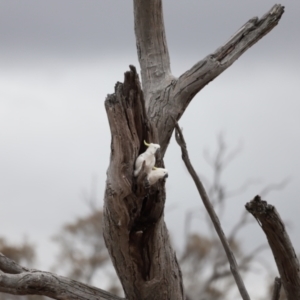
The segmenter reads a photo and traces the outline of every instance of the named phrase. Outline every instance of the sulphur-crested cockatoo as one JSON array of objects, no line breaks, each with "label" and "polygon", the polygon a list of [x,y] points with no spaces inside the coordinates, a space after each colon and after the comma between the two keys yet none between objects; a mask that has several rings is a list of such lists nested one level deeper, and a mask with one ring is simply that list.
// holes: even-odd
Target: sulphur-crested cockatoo
[{"label": "sulphur-crested cockatoo", "polygon": [[147,180],[148,178],[149,184],[149,185],[153,185],[154,184],[160,179],[167,178],[168,176],[168,170],[163,168],[158,168],[154,167],[148,175]]},{"label": "sulphur-crested cockatoo", "polygon": [[148,147],[146,151],[144,153],[140,154],[136,160],[135,165],[134,176],[138,176],[139,173],[142,167],[144,160],[145,162],[145,170],[147,174],[149,174],[154,166],[155,164],[156,159],[155,156],[156,151],[160,148],[160,145],[151,143],[149,144],[144,141],[144,144]]}]

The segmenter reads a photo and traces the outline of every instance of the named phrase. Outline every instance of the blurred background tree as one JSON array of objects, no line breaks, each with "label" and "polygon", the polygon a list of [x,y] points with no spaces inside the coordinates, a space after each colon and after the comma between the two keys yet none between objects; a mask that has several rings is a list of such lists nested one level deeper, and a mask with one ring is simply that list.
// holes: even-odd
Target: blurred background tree
[{"label": "blurred background tree", "polygon": [[111,263],[109,255],[102,234],[102,210],[93,205],[90,214],[84,217],[80,218],[69,224],[66,224],[62,227],[61,232],[54,237],[54,241],[58,243],[60,251],[57,260],[57,262],[53,268],[53,271],[64,275],[68,277],[91,285],[95,285],[97,280],[101,282],[105,281],[108,284],[106,290],[111,292],[117,295],[121,295],[122,291],[120,283]]}]

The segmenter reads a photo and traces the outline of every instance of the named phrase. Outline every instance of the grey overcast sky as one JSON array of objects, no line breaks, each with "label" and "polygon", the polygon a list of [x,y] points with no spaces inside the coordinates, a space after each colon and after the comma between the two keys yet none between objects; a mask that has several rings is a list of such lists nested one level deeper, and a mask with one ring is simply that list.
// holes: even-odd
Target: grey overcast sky
[{"label": "grey overcast sky", "polygon": [[[109,158],[110,134],[104,106],[105,95],[113,92],[115,83],[123,80],[123,74],[131,63],[138,66],[135,44],[132,1],[116,0],[50,0],[0,0],[0,229],[0,235],[13,242],[17,242],[26,235],[37,246],[41,268],[48,268],[56,257],[50,237],[59,231],[62,224],[88,212],[88,208],[83,199],[84,191],[90,189],[92,178],[96,178],[99,206],[101,204]],[[285,6],[285,12],[278,26],[250,49],[233,65],[196,96],[180,122],[186,137],[192,161],[199,172],[209,178],[211,170],[203,158],[203,149],[215,150],[217,133],[223,132],[229,146],[233,148],[242,140],[243,152],[224,172],[224,181],[230,190],[237,188],[248,179],[255,178],[261,180],[259,184],[247,190],[242,196],[230,198],[222,220],[227,233],[243,212],[245,203],[261,191],[265,184],[279,182],[287,177],[291,180],[284,190],[275,191],[266,196],[266,200],[275,205],[288,225],[288,230],[298,253],[300,249],[299,233],[300,155],[300,103],[299,79],[300,59],[300,1],[282,0],[281,4]],[[165,24],[173,74],[177,76],[227,41],[246,21],[255,16],[262,17],[275,3],[269,0],[231,0],[223,1],[177,0],[165,0],[164,5]],[[172,139],[165,162],[170,174],[167,183],[166,221],[177,249],[180,253],[183,238],[184,215],[189,210],[202,207],[194,185],[184,168],[178,147]],[[247,227],[240,235],[245,251],[249,251],[266,240],[256,223]],[[200,216],[192,221],[192,229],[204,233],[205,228]],[[270,257],[270,251],[265,251],[261,257]],[[248,279],[248,284],[259,281]]]}]

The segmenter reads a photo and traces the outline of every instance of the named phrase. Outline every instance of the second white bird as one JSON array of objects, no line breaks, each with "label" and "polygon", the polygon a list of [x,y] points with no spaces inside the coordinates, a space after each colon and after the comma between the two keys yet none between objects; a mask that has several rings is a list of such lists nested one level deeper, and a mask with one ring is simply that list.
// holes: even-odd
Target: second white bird
[{"label": "second white bird", "polygon": [[154,184],[160,179],[167,178],[168,176],[168,170],[163,168],[158,168],[154,167],[151,171],[148,176],[149,185],[153,185]]}]

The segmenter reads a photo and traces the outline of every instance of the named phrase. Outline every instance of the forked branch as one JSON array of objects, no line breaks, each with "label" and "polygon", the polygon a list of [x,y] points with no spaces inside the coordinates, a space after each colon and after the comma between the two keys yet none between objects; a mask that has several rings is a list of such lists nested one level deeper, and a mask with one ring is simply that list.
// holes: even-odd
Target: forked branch
[{"label": "forked branch", "polygon": [[244,25],[231,37],[227,43],[219,48],[213,53],[197,63],[189,70],[184,73],[178,80],[174,91],[174,95],[177,99],[180,94],[183,94],[187,105],[193,96],[201,90],[206,85],[235,62],[241,55],[277,25],[284,11],[284,7],[280,5],[274,5],[271,10],[260,19],[257,17],[251,19]]},{"label": "forked branch", "polygon": [[[169,62],[165,64],[161,64],[160,69],[163,76],[158,72],[155,73],[157,62],[152,67],[149,73],[145,67],[145,62],[140,59],[141,73],[146,75],[142,76],[144,88],[146,84],[144,80],[148,80],[146,94],[146,105],[148,116],[155,125],[160,133],[159,140],[161,147],[161,153],[164,154],[166,150],[173,132],[174,126],[173,119],[179,120],[187,107],[196,94],[210,82],[229,67],[246,51],[277,25],[284,11],[284,7],[280,5],[275,5],[271,10],[260,19],[256,17],[251,19],[244,25],[231,37],[227,43],[220,47],[213,53],[208,55],[180,76],[177,80],[171,75],[167,75],[169,71]],[[158,48],[153,46],[152,51],[155,47],[157,58],[163,62],[164,60],[169,61],[167,50],[167,45],[163,41]],[[156,46],[154,37],[160,37],[153,34],[149,42]],[[149,60],[153,57],[148,53],[141,53]],[[147,0],[142,3],[150,2],[154,5],[159,0]],[[134,0],[141,5],[142,0]],[[163,22],[160,22],[158,26],[163,26]],[[136,33],[138,41],[141,38]],[[153,83],[159,81],[154,87]],[[148,69],[150,65],[150,61],[147,67]],[[146,6],[141,8],[147,9]],[[152,17],[149,13],[147,16]],[[164,33],[164,29],[160,31]]]},{"label": "forked branch", "polygon": [[238,266],[233,253],[226,238],[221,226],[218,216],[217,216],[204,187],[196,172],[191,163],[189,157],[185,140],[181,130],[177,122],[176,121],[175,130],[175,137],[178,144],[181,148],[182,154],[182,158],[197,188],[204,205],[212,221],[216,231],[220,239],[227,256],[230,266],[230,268],[237,285],[243,300],[250,300],[248,293],[241,277],[239,273]]}]

